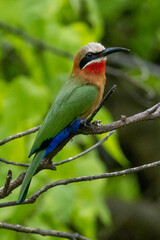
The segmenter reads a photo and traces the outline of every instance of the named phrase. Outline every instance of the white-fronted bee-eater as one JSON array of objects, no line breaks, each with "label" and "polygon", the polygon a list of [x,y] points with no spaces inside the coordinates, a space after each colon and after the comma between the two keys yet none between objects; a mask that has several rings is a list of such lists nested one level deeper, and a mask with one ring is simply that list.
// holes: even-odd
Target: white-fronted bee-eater
[{"label": "white-fronted bee-eater", "polygon": [[29,157],[34,154],[35,154],[33,159],[27,171],[22,184],[19,195],[18,203],[24,202],[26,197],[31,180],[38,166],[42,159],[47,158],[55,149],[55,148],[71,134],[77,131],[80,125],[81,121],[85,119],[97,108],[100,103],[102,99],[103,94],[106,81],[105,71],[105,67],[107,59],[107,55],[118,52],[128,52],[128,49],[119,47],[105,48],[102,44],[98,43],[89,43],[80,50],[75,57],[71,74],[68,80],[62,88],[57,96],[44,120],[36,137],[30,152]]}]

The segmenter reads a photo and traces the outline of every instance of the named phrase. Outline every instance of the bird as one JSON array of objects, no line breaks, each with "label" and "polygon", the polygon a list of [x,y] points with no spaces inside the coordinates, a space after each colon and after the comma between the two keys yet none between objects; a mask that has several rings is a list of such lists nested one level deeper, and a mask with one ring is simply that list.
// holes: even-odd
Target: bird
[{"label": "bird", "polygon": [[34,153],[34,157],[28,168],[22,183],[19,195],[17,202],[22,203],[25,201],[31,180],[36,171],[42,159],[46,158],[53,152],[55,148],[67,138],[71,133],[75,133],[79,128],[82,121],[83,121],[97,108],[101,101],[103,96],[105,84],[106,82],[105,67],[108,55],[118,52],[129,52],[129,49],[120,47],[112,47],[106,48],[100,43],[94,42],[90,42],[81,49],[75,56],[72,71],[70,76],[60,91],[55,100],[52,104],[42,124],[36,137],[30,152],[29,157],[31,157]]}]

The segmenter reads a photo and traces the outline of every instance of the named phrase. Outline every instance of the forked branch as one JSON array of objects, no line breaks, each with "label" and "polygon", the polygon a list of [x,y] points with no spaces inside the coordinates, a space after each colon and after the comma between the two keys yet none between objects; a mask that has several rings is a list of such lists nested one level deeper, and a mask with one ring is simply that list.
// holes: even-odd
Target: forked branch
[{"label": "forked branch", "polygon": [[[138,166],[138,167],[129,168],[124,170],[107,173],[99,174],[98,175],[84,176],[74,178],[70,178],[56,181],[47,185],[32,195],[27,199],[26,198],[25,202],[21,204],[31,204],[35,202],[39,197],[41,195],[50,189],[56,187],[56,186],[65,185],[73,183],[88,181],[92,181],[100,179],[112,178],[113,177],[125,176],[129,174],[138,172],[146,169],[155,167],[160,166],[160,161],[156,161],[156,162],[151,163]],[[11,206],[20,205],[17,201],[11,201],[13,202],[8,202],[0,203],[0,208]]]}]

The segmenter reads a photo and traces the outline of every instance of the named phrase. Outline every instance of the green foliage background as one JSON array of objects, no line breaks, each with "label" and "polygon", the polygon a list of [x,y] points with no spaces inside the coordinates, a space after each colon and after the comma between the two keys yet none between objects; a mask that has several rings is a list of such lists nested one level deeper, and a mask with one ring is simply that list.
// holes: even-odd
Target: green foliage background
[{"label": "green foliage background", "polygon": [[[92,41],[101,42],[106,46],[122,46],[127,47],[142,58],[156,62],[160,62],[160,48],[159,1],[144,0],[140,1],[118,0],[113,1],[105,0],[38,0],[0,0],[0,20],[17,27],[30,35],[42,40],[51,45],[74,54],[85,44]],[[41,123],[52,101],[70,74],[72,67],[72,61],[63,57],[54,55],[49,52],[38,49],[14,35],[0,29],[0,138],[2,139],[18,132],[26,130]],[[0,221],[34,227],[67,231],[71,231],[75,229],[83,235],[95,239],[97,231],[97,218],[106,226],[112,226],[111,214],[105,203],[106,196],[117,196],[130,201],[141,198],[136,176],[127,176],[112,180],[102,180],[91,182],[81,183],[58,187],[47,192],[33,205],[29,205],[5,208],[0,210]],[[95,150],[75,162],[58,167],[57,172],[43,171],[33,179],[29,194],[34,192],[46,184],[55,180],[85,175],[97,174],[107,171],[104,165],[100,160]],[[28,136],[9,143],[0,148],[0,157],[13,161],[24,162],[29,161],[27,157],[35,135]],[[78,136],[71,142],[53,159],[56,162],[79,153],[83,149],[93,145],[93,139],[89,136]],[[128,166],[128,161],[122,152],[116,135],[110,138],[104,146],[116,160],[124,166]],[[43,239],[41,236],[22,234],[1,229],[0,235],[2,240],[13,239]],[[10,166],[0,163],[0,185],[3,186],[8,169],[12,169],[14,179],[24,168]],[[155,92],[160,92],[160,84],[157,78],[149,75],[146,81],[139,83],[145,88],[151,87]],[[112,117],[105,108],[95,117],[105,123],[112,121]],[[12,201],[17,199],[19,188],[5,200]],[[135,71],[129,71],[134,76],[140,74]],[[54,239],[52,236],[46,239]]]}]

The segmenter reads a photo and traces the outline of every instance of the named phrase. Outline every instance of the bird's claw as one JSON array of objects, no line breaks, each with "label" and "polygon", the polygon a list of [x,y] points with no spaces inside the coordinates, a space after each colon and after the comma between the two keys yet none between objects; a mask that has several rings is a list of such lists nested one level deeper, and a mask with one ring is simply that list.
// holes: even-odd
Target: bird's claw
[{"label": "bird's claw", "polygon": [[92,123],[87,120],[89,119],[83,119],[85,120],[81,120],[81,125],[87,128],[91,126],[92,125],[100,126],[101,120],[97,120],[93,122]]},{"label": "bird's claw", "polygon": [[91,125],[91,122],[86,121],[89,119],[83,119],[85,120],[81,120],[81,125],[87,128]]}]

